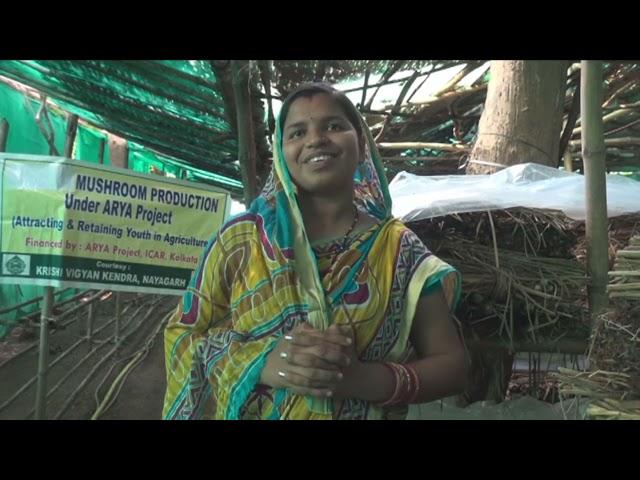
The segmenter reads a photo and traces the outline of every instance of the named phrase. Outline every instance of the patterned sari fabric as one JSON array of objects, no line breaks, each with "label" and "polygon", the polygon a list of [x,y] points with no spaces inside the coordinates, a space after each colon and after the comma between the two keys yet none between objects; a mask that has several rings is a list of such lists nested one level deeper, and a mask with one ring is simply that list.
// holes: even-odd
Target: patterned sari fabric
[{"label": "patterned sari fabric", "polygon": [[405,362],[413,356],[409,335],[418,300],[424,289],[440,284],[452,309],[458,301],[460,284],[457,272],[429,252],[415,234],[391,216],[391,204],[386,181],[374,142],[364,121],[360,118],[367,144],[354,178],[356,207],[377,219],[376,225],[350,236],[346,249],[338,249],[335,242],[312,246],[306,235],[296,197],[296,188],[290,177],[281,151],[282,125],[278,121],[272,174],[263,191],[246,212],[230,219],[206,246],[187,290],[165,331],[165,350],[167,385],[163,414],[164,419],[378,419],[403,414],[356,399],[348,399],[343,402],[295,395],[284,389],[273,389],[258,383],[268,355],[283,335],[303,321],[322,331],[334,323],[351,326],[355,337],[355,346],[361,360],[370,362],[387,361]]}]

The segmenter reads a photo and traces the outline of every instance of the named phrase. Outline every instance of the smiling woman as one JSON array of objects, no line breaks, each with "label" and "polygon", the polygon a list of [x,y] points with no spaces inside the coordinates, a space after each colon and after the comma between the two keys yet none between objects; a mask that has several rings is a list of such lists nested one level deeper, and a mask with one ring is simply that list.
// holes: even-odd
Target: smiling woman
[{"label": "smiling woman", "polygon": [[299,86],[283,103],[276,131],[273,172],[263,191],[246,212],[229,219],[205,249],[183,299],[164,333],[168,382],[163,416],[168,419],[222,418],[231,419],[363,419],[404,418],[408,404],[426,402],[460,392],[464,386],[466,363],[463,346],[450,313],[459,296],[459,275],[454,269],[431,254],[416,236],[391,214],[391,201],[377,150],[367,127],[352,103],[343,95],[324,83]]}]

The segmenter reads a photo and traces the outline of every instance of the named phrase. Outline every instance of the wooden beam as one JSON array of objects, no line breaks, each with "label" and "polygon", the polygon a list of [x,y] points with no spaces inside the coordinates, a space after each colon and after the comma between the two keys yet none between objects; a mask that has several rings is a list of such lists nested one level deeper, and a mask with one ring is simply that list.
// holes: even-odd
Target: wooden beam
[{"label": "wooden beam", "polygon": [[256,196],[257,192],[256,159],[257,155],[256,150],[252,119],[249,77],[249,71],[250,65],[248,61],[233,60],[231,64],[232,76],[232,80],[236,111],[239,152],[239,159],[242,178],[244,189],[244,202],[247,209]]},{"label": "wooden beam", "polygon": [[601,61],[582,61],[581,90],[581,114],[583,130],[582,139],[582,151],[586,188],[586,224],[587,266],[590,279],[589,296],[592,319],[592,325],[595,326],[597,318],[608,306],[607,288],[608,280],[608,229],[605,152],[605,144],[603,132],[602,99],[603,67]]}]

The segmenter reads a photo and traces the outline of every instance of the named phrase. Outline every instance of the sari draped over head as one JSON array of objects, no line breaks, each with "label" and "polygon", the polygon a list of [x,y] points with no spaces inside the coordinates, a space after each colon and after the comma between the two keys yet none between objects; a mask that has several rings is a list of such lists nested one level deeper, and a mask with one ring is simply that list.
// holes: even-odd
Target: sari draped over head
[{"label": "sari draped over head", "polygon": [[354,175],[355,202],[358,209],[377,219],[376,225],[357,235],[347,248],[333,256],[332,268],[325,268],[327,246],[313,248],[306,234],[293,183],[285,163],[282,147],[283,117],[277,122],[272,173],[263,190],[246,211],[229,219],[206,245],[185,294],[164,331],[167,384],[163,413],[164,419],[378,419],[391,417],[392,412],[360,399],[346,399],[338,404],[334,400],[300,396],[283,389],[274,389],[258,383],[266,358],[283,336],[302,321],[322,331],[334,323],[351,326],[359,358],[366,362],[408,361],[414,353],[408,337],[421,293],[440,286],[451,309],[457,304],[460,292],[459,274],[453,268],[430,253],[418,236],[391,215],[391,202],[387,182],[373,138],[360,114],[352,107],[361,124],[365,142],[364,152]]}]

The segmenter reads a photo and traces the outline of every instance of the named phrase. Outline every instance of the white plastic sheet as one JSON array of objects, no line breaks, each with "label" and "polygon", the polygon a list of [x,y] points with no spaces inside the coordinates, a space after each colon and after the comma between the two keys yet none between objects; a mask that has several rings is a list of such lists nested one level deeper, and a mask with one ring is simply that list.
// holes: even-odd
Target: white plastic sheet
[{"label": "white plastic sheet", "polygon": [[[389,186],[393,204],[393,215],[406,222],[457,213],[521,207],[562,210],[568,217],[578,220],[586,219],[585,180],[583,175],[568,172],[536,164],[529,163],[516,165],[490,175],[419,176],[405,172],[398,173]],[[613,217],[640,211],[640,182],[617,175],[607,175],[607,194],[608,216]]]}]

